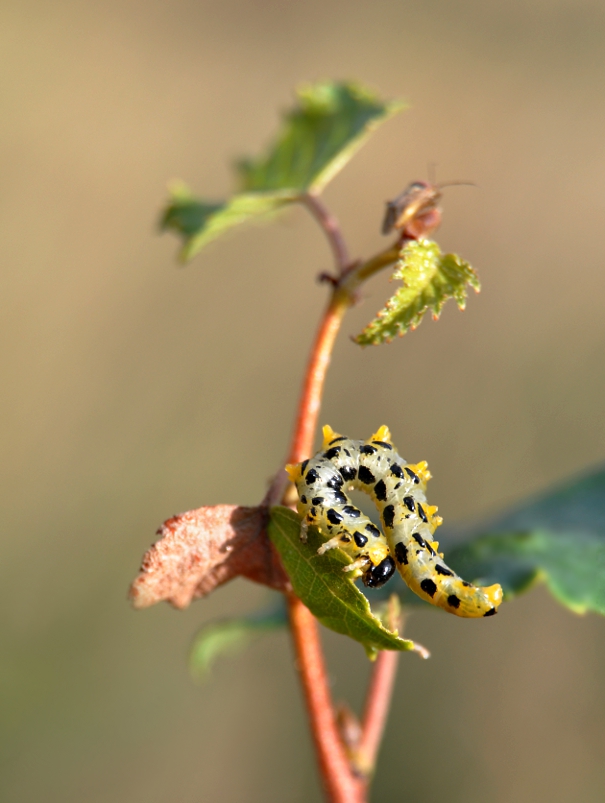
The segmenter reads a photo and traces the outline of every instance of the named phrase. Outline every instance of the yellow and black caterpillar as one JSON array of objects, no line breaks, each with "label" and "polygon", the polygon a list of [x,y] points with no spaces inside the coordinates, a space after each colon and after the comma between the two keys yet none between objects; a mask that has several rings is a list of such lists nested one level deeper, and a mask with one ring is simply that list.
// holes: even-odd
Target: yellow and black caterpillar
[{"label": "yellow and black caterpillar", "polygon": [[[423,599],[461,617],[483,617],[495,614],[502,600],[502,588],[497,584],[482,589],[463,580],[444,563],[432,534],[443,521],[436,513],[437,509],[426,502],[425,489],[430,476],[426,462],[411,465],[401,458],[392,443],[389,428],[383,425],[367,442],[352,440],[335,432],[325,425],[322,450],[311,459],[285,467],[299,494],[298,512],[304,518],[300,536],[304,538],[308,525],[314,525],[329,539],[317,550],[321,554],[332,548],[339,548],[353,560],[346,568],[370,587],[381,587],[397,569],[410,589]],[[368,493],[380,511],[384,534],[353,504],[345,492],[348,487]]]}]

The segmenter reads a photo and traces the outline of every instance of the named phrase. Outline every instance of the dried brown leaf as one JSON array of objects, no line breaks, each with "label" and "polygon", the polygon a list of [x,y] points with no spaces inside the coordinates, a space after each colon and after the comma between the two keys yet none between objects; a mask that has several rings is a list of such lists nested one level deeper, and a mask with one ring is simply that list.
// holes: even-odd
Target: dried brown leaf
[{"label": "dried brown leaf", "polygon": [[285,590],[288,586],[287,578],[267,536],[268,509],[264,507],[243,507],[232,505],[218,505],[201,508],[177,515],[167,520],[157,532],[160,538],[144,555],[140,573],[131,586],[129,595],[134,607],[140,609],[164,600],[181,609],[187,607],[192,600],[205,596],[217,587],[239,575],[278,590]]}]

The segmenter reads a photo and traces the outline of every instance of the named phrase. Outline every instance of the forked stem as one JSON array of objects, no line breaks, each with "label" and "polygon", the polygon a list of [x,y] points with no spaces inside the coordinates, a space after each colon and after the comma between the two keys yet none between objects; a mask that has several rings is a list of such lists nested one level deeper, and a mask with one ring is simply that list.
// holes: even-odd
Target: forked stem
[{"label": "forked stem", "polygon": [[[330,691],[317,622],[311,613],[297,597],[291,594],[288,598],[291,630],[313,738],[318,758],[319,768],[328,800],[332,803],[366,803],[367,778],[373,768],[389,706],[397,662],[397,653],[379,653],[369,687],[360,745],[363,768],[352,764],[338,729],[336,715]],[[355,292],[360,283],[377,271],[396,261],[400,250],[395,246],[364,263],[351,264],[339,225],[316,195],[307,195],[303,200],[323,229],[332,247],[338,276],[334,285],[330,301],[324,313],[308,360],[288,460],[297,464],[311,455],[327,371],[336,338],[346,311],[355,301]],[[280,473],[267,496],[276,500],[283,496],[285,471]]]},{"label": "forked stem", "polygon": [[347,247],[338,222],[317,194],[310,192],[302,195],[302,201],[307,207],[311,213],[315,218],[324,232],[329,242],[333,252],[335,264],[339,275],[342,275],[350,264]]}]

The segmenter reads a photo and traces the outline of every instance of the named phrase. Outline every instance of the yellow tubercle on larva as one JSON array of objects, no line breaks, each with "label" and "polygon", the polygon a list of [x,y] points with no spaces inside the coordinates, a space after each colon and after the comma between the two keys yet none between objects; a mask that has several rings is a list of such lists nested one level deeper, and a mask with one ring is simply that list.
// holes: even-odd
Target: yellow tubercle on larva
[{"label": "yellow tubercle on larva", "polygon": [[323,437],[323,442],[322,449],[327,449],[330,443],[336,438],[342,437],[341,435],[333,430],[330,425],[324,425],[322,429]]},{"label": "yellow tubercle on larva", "polygon": [[428,515],[430,519],[438,519],[441,517],[434,515],[438,512],[438,507],[436,506],[426,504],[424,508]]},{"label": "yellow tubercle on larva", "polygon": [[288,464],[284,467],[291,481],[294,483],[300,478],[301,472],[301,468],[300,464]]},{"label": "yellow tubercle on larva", "polygon": [[500,584],[495,584],[491,586],[483,588],[483,590],[495,609],[500,605],[503,599],[503,590]]},{"label": "yellow tubercle on larva", "polygon": [[391,435],[389,427],[385,425],[383,425],[371,436],[370,440],[375,441],[379,441],[385,443],[392,444]]},{"label": "yellow tubercle on larva", "polygon": [[417,474],[422,484],[425,485],[430,480],[432,476],[428,468],[428,464],[426,461],[422,461],[416,464],[409,464],[409,468]]},{"label": "yellow tubercle on larva", "polygon": [[424,509],[427,515],[429,525],[431,528],[432,532],[443,523],[443,518],[437,515],[438,507],[436,506],[425,505]]}]

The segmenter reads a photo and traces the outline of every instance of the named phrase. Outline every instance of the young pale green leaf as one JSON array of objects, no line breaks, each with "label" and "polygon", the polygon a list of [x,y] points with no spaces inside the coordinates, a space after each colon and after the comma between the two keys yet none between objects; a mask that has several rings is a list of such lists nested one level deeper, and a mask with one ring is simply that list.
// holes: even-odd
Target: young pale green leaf
[{"label": "young pale green leaf", "polygon": [[257,613],[246,616],[211,623],[200,629],[196,636],[191,649],[189,662],[191,674],[198,680],[206,679],[214,662],[221,654],[240,652],[253,640],[267,633],[286,626],[288,619],[283,597],[280,597],[279,603]]},{"label": "young pale green leaf", "polygon": [[385,628],[380,619],[373,615],[368,601],[343,569],[351,560],[338,550],[332,550],[321,556],[316,553],[323,540],[315,528],[309,528],[307,543],[300,540],[300,517],[288,508],[276,507],[271,510],[269,536],[278,551],[295,593],[323,625],[339,633],[349,636],[363,645],[369,657],[374,658],[379,650],[418,651],[424,658],[428,655],[424,649],[412,641],[400,638],[396,633]]},{"label": "young pale green leaf", "polygon": [[543,581],[558,601],[578,614],[590,611],[605,614],[605,469],[578,480],[572,481],[532,502],[524,504],[491,524],[487,535],[482,535],[449,551],[449,564],[464,576],[486,582],[500,582],[509,598],[524,591],[536,582]]},{"label": "young pale green leaf", "polygon": [[320,82],[302,87],[297,91],[298,105],[285,115],[282,129],[275,142],[262,158],[242,160],[238,165],[245,191],[254,192],[284,189],[294,189],[300,192],[320,192],[325,186],[342,168],[377,126],[406,106],[400,102],[385,102],[372,91],[352,82]]},{"label": "young pale green leaf", "polygon": [[195,198],[186,186],[179,184],[171,188],[171,197],[167,207],[163,214],[160,225],[163,230],[173,230],[182,237],[183,243],[180,255],[183,261],[189,260],[210,242],[234,227],[255,220],[264,222],[297,198],[296,194],[291,192],[244,193],[235,196],[228,201],[220,203],[203,202]]},{"label": "young pale green leaf", "polygon": [[356,342],[362,346],[382,344],[417,327],[427,311],[431,309],[434,319],[438,318],[447,299],[454,298],[461,310],[465,308],[468,284],[478,292],[480,288],[479,280],[471,266],[455,254],[442,254],[437,243],[427,240],[408,242],[402,250],[400,261],[391,279],[400,279],[403,284],[377,316],[356,338]]}]

